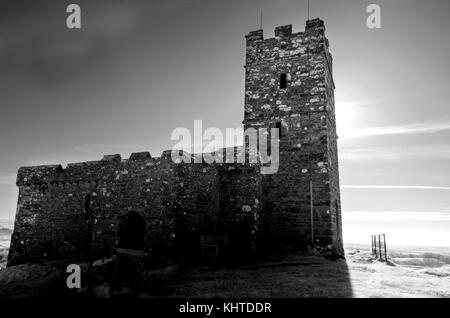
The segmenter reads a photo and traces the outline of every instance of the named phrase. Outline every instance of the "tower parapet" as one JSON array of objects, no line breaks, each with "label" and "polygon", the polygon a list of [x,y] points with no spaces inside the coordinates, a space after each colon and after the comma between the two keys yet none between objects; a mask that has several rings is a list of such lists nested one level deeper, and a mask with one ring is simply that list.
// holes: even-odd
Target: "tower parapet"
[{"label": "tower parapet", "polygon": [[263,30],[251,32],[247,35],[245,77],[245,89],[244,128],[278,128],[280,137],[279,147],[280,157],[280,168],[278,173],[263,178],[263,213],[261,217],[262,223],[267,225],[267,232],[260,235],[271,243],[278,241],[280,246],[308,246],[315,245],[342,253],[342,247],[339,184],[335,117],[334,110],[334,85],[332,73],[332,59],[328,49],[329,43],[325,36],[324,22],[318,18],[306,22],[305,32],[292,33],[292,25],[275,27],[275,37],[263,39]]}]

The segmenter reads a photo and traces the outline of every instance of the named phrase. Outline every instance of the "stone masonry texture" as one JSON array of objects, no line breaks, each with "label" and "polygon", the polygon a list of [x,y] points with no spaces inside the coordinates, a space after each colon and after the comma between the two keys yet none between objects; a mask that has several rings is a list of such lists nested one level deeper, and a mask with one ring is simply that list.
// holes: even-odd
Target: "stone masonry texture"
[{"label": "stone masonry texture", "polygon": [[[8,265],[68,258],[92,260],[113,254],[119,243],[118,229],[129,211],[137,212],[145,223],[144,249],[156,260],[177,261],[200,255],[200,236],[226,236],[229,255],[244,255],[249,251],[278,251],[286,249],[304,249],[313,246],[339,254],[343,253],[337,143],[332,68],[332,61],[323,20],[307,20],[305,32],[293,33],[291,25],[277,27],[273,38],[264,39],[262,30],[250,32],[246,37],[244,128],[280,128],[279,171],[273,174],[262,174],[258,165],[234,163],[176,163],[171,158],[171,151],[164,151],[160,157],[152,157],[148,152],[132,154],[129,159],[122,159],[120,155],[108,155],[99,161],[69,164],[66,168],[56,165],[19,168],[17,178],[19,193],[15,223],[8,260]],[[311,204],[313,208],[313,229],[311,225]],[[285,81],[285,88],[280,88],[280,81]]]}]

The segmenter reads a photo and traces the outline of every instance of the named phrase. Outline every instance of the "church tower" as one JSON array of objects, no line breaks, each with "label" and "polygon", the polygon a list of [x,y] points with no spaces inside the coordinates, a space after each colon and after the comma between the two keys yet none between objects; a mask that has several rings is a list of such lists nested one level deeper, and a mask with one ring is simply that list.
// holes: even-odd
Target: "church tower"
[{"label": "church tower", "polygon": [[279,168],[276,173],[263,175],[263,183],[260,246],[307,248],[312,246],[339,254],[343,253],[336,126],[334,100],[334,86],[332,70],[332,57],[328,50],[329,44],[325,36],[324,22],[319,19],[306,21],[306,28],[304,32],[292,33],[292,25],[276,27],[274,38],[263,39],[263,30],[252,31],[246,36],[245,99],[244,128],[277,128],[279,132]]}]

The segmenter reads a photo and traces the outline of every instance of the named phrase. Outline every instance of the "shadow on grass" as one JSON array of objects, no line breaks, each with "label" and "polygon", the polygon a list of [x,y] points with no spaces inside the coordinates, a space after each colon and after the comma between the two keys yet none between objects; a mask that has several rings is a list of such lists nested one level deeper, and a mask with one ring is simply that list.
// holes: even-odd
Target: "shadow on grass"
[{"label": "shadow on grass", "polygon": [[316,297],[320,298],[339,297],[353,297],[347,264],[344,260],[339,262],[327,260],[321,257],[296,254],[262,260],[249,264],[224,268],[214,268],[206,266],[180,270],[165,276],[145,275],[141,285],[141,297],[177,297],[182,298],[186,297],[211,298],[249,297],[260,298],[301,298]]},{"label": "shadow on grass", "polygon": [[[241,264],[235,264],[224,267],[206,265],[187,268],[175,266],[145,271],[139,281],[137,291],[132,293],[133,297],[202,298],[318,298],[337,298],[353,296],[348,269],[346,262],[327,260],[321,257],[296,254],[268,257]],[[99,297],[108,297],[109,291],[108,283],[99,281],[81,293],[74,290],[68,290],[65,285],[67,276],[65,269],[68,262],[61,261],[40,265],[27,264],[14,266],[0,272],[0,297],[71,297],[76,296]],[[85,276],[83,276],[81,285],[85,285]]]}]

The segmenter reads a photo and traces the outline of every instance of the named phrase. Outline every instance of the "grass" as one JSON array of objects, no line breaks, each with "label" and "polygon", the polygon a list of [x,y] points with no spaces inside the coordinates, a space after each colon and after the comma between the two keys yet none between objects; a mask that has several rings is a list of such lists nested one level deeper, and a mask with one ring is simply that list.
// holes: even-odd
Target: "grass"
[{"label": "grass", "polygon": [[154,286],[160,291],[162,286],[166,297],[213,297],[225,298],[244,297],[351,297],[351,288],[349,283],[347,267],[345,262],[339,263],[324,260],[318,257],[295,255],[290,257],[288,263],[279,262],[266,264],[252,268],[213,269],[201,268],[183,272],[163,282],[148,281],[143,287],[144,291],[143,296],[157,296],[159,293],[152,293],[152,288],[145,290],[149,286]]},{"label": "grass", "polygon": [[[450,264],[445,263],[446,257],[441,254],[408,253],[392,252],[389,265],[371,258],[369,250],[348,248],[346,252],[347,261],[337,262],[326,260],[320,257],[295,254],[267,258],[245,266],[217,269],[206,266],[182,270],[174,266],[165,269],[149,271],[142,276],[140,297],[177,297],[186,298],[199,297],[226,298],[249,297],[286,297],[290,298],[305,297],[368,297],[372,298],[389,297],[450,297]],[[53,262],[48,264],[40,265],[24,264],[0,270],[0,297],[55,296],[74,295],[65,288],[66,273],[64,263]]]}]

